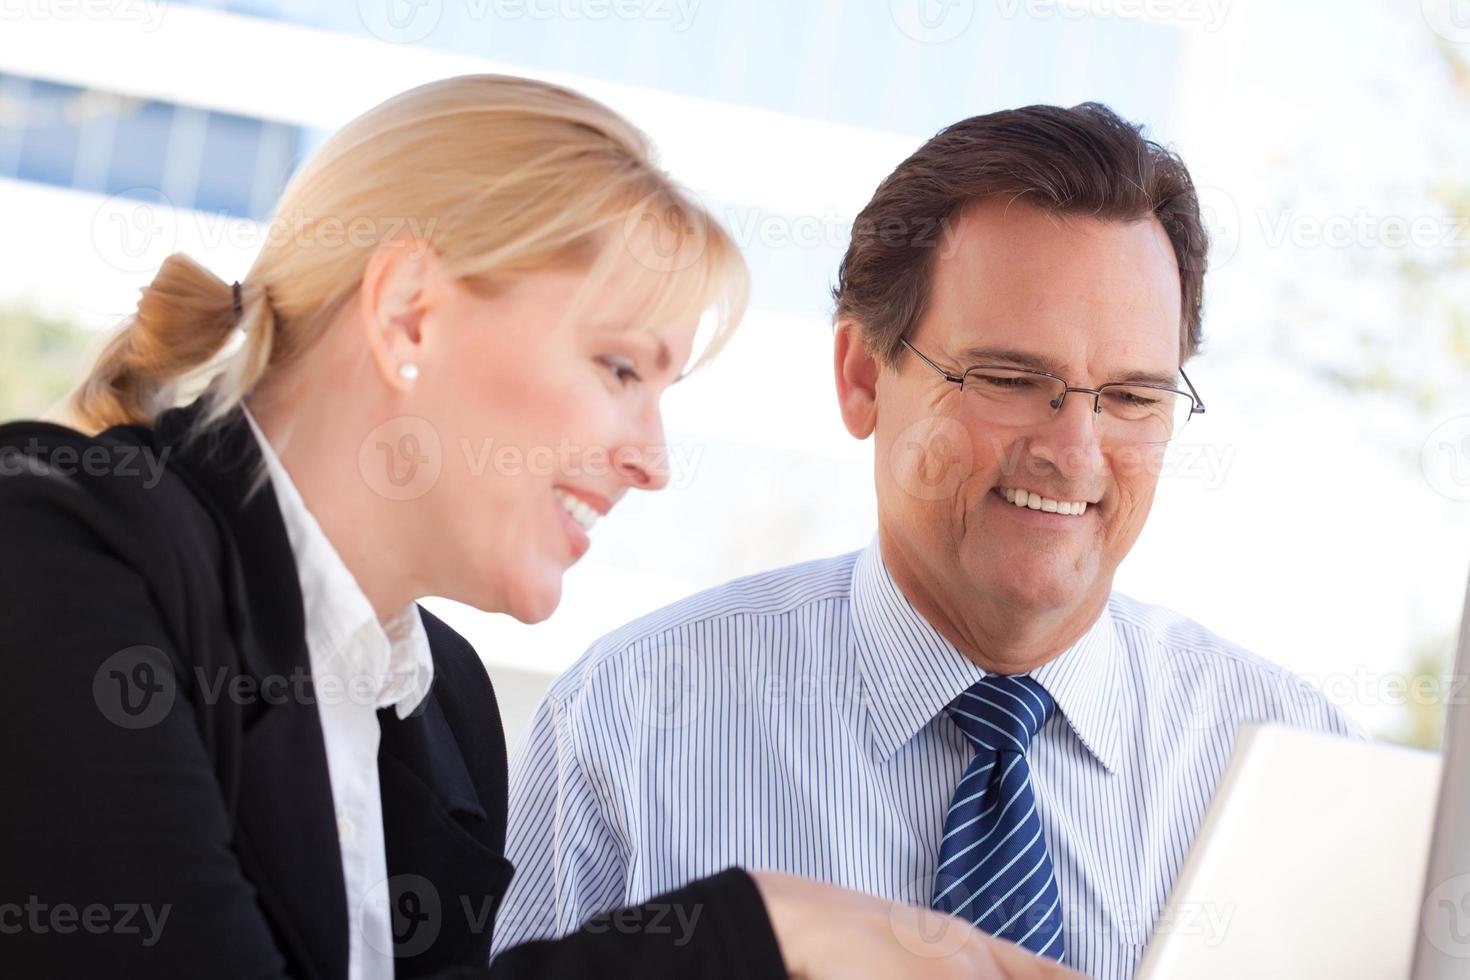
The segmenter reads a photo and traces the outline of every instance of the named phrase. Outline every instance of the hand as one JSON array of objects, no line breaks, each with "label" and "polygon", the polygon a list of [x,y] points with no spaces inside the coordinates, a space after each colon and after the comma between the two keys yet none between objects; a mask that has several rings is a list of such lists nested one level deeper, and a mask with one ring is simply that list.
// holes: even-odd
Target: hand
[{"label": "hand", "polygon": [[961,919],[925,908],[890,901],[781,872],[753,871],[752,875],[765,902],[789,974],[798,980],[824,980],[828,978],[897,978],[1000,980],[1060,980],[1083,976],[1016,945],[988,936]]}]

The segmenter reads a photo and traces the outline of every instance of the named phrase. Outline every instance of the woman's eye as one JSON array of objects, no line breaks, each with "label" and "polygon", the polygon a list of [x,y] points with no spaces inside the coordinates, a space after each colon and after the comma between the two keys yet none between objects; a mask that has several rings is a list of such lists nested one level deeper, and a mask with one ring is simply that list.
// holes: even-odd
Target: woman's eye
[{"label": "woman's eye", "polygon": [[625,386],[642,380],[630,362],[619,358],[609,357],[600,358],[602,364],[606,367],[621,384]]}]

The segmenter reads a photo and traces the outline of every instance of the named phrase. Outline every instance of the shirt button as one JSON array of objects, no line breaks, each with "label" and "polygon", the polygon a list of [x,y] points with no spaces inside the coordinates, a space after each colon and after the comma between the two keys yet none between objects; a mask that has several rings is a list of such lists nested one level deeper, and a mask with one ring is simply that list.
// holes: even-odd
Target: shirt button
[{"label": "shirt button", "polygon": [[337,822],[337,826],[340,842],[349,844],[353,842],[355,838],[356,828],[352,820],[345,816],[341,816]]}]

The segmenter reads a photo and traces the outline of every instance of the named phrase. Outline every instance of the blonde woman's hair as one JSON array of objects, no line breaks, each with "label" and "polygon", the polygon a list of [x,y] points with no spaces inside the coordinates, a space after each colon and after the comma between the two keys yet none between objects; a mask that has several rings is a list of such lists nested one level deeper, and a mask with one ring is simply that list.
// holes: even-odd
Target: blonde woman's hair
[{"label": "blonde woman's hair", "polygon": [[650,321],[714,313],[715,328],[704,357],[717,352],[743,315],[749,280],[740,252],[709,212],[657,167],[648,137],[603,104],[553,84],[509,76],[471,75],[426,84],[385,101],[337,131],[291,179],[272,218],[266,242],[240,287],[241,313],[236,317],[233,287],[181,252],[167,257],[132,314],[106,342],[93,368],[65,405],[69,422],[92,433],[115,424],[150,424],[163,411],[203,391],[206,423],[218,420],[241,402],[269,372],[288,364],[313,342],[358,289],[369,259],[379,244],[404,233],[433,248],[448,273],[470,286],[493,286],[508,274],[564,262],[585,263],[590,283],[609,276],[622,249],[638,259],[630,289],[639,289],[641,315]]}]

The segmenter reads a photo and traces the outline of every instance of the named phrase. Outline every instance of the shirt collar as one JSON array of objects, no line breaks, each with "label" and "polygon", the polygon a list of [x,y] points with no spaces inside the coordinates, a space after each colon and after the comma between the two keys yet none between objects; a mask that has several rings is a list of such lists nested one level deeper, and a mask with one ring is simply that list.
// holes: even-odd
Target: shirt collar
[{"label": "shirt collar", "polygon": [[340,696],[379,708],[394,706],[400,719],[407,717],[420,705],[431,687],[434,673],[432,656],[418,607],[413,602],[381,624],[369,600],[308,508],[281,461],[247,408],[243,412],[258,441],[296,563],[305,616],[307,645],[314,679],[322,687],[328,677],[341,686]]},{"label": "shirt collar", "polygon": [[[852,578],[851,611],[866,704],[881,758],[886,761],[944,710],[963,691],[988,673],[964,656],[913,607],[894,582],[884,563],[876,536],[856,560]],[[1079,740],[1108,772],[1116,772],[1120,741],[1114,624],[1107,608],[1072,647],[1030,674],[1048,690]]]}]

